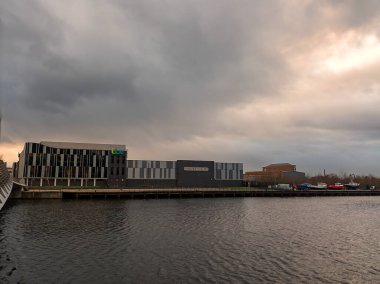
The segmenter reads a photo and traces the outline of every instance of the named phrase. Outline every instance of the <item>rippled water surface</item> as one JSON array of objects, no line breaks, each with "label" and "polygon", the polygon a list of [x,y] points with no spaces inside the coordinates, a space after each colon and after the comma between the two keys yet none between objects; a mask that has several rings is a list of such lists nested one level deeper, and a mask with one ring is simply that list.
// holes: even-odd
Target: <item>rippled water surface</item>
[{"label": "rippled water surface", "polygon": [[203,199],[133,200],[63,200],[13,201],[0,213],[0,283],[248,283],[380,283],[380,197],[314,197],[310,198],[225,198]]}]

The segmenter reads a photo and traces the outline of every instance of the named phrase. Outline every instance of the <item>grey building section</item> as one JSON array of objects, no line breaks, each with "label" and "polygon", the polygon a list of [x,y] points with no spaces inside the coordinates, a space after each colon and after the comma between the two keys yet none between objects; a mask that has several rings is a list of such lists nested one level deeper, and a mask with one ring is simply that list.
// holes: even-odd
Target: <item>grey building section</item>
[{"label": "grey building section", "polygon": [[233,187],[242,186],[243,184],[242,179],[243,181],[243,164],[241,163],[228,163],[216,162],[215,165],[215,186],[218,187]]},{"label": "grey building section", "polygon": [[239,163],[216,163],[213,161],[200,161],[188,160],[166,161],[136,160],[127,161],[128,174],[127,187],[139,187],[143,188],[166,187],[225,187],[242,186],[243,172],[243,164]]},{"label": "grey building section", "polygon": [[215,165],[215,179],[218,180],[242,180],[243,178],[243,164],[239,163],[224,163],[216,162]]},{"label": "grey building section", "polygon": [[176,161],[164,161],[142,160],[127,160],[127,187],[134,188],[172,188],[176,187]]},{"label": "grey building section", "polygon": [[177,160],[177,187],[215,187],[214,170],[214,161],[201,161],[181,160]]},{"label": "grey building section", "polygon": [[164,161],[142,160],[127,160],[127,171],[128,171],[127,175],[128,179],[140,179],[159,180],[176,179],[176,161]]}]

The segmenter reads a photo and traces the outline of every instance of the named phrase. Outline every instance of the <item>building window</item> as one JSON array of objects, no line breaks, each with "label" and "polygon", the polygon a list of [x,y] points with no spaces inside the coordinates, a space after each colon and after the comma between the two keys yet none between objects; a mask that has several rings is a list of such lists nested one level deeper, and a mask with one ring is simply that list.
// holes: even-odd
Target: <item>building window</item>
[{"label": "building window", "polygon": [[36,154],[36,164],[37,166],[41,165],[41,155],[40,154]]},{"label": "building window", "polygon": [[83,173],[83,168],[79,167],[78,170],[78,178],[82,178],[83,176],[82,171]]},{"label": "building window", "polygon": [[51,169],[51,177],[55,178],[56,174],[56,168],[54,165]]},{"label": "building window", "polygon": [[63,167],[61,166],[57,169],[59,169],[58,173],[58,177],[61,178],[62,178],[64,174],[63,171]]},{"label": "building window", "polygon": [[71,176],[69,177],[74,178],[76,177],[76,167],[72,167],[71,170]]},{"label": "building window", "polygon": [[33,163],[33,154],[29,154],[28,157],[28,165],[32,165]]}]

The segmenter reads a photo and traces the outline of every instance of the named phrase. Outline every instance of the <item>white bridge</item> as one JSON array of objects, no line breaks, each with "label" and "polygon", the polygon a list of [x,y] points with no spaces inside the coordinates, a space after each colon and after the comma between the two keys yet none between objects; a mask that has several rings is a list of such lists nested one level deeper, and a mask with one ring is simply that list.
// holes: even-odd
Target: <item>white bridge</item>
[{"label": "white bridge", "polygon": [[1,160],[0,161],[0,210],[2,209],[10,195],[12,191],[13,185],[13,181],[7,170],[5,163]]}]

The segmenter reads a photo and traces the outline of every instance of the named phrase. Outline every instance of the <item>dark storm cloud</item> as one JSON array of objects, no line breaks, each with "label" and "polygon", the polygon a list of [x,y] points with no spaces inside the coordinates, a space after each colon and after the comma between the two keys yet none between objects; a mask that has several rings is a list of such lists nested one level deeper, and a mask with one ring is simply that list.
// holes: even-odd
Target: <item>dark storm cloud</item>
[{"label": "dark storm cloud", "polygon": [[323,2],[327,5],[329,5],[334,9],[341,11],[342,13],[340,20],[345,24],[352,27],[357,27],[368,23],[377,18],[378,18],[379,14],[380,6],[380,2],[376,0],[367,0],[363,1],[349,0],[330,0],[328,1],[317,1],[319,2]]},{"label": "dark storm cloud", "polygon": [[[69,23],[82,15],[69,15],[64,12],[62,18],[57,18],[49,6],[42,7],[35,3],[29,4],[29,9],[17,10],[21,6],[3,4],[11,16],[5,18],[8,42],[6,46],[11,57],[5,62],[16,67],[4,72],[19,84],[17,94],[20,104],[25,104],[28,114],[35,116],[41,112],[67,112],[67,108],[76,108],[85,101],[99,101],[100,105],[104,99],[116,98],[125,108],[126,116],[132,122],[149,121],[151,117],[161,118],[163,115],[177,121],[178,127],[168,127],[167,132],[184,130],[187,134],[209,132],[208,128],[199,124],[202,120],[213,115],[224,105],[246,100],[258,95],[272,95],[276,93],[276,85],[286,78],[284,65],[274,46],[263,44],[263,34],[257,33],[256,29],[265,27],[261,14],[266,9],[271,9],[272,5],[264,5],[246,12],[244,8],[229,4],[199,6],[195,5],[156,4],[152,9],[150,2],[132,3],[122,2],[109,2],[110,10],[118,10],[120,25],[109,27],[117,31],[117,36],[113,37],[103,33],[96,21],[90,23],[95,26],[90,31],[90,42],[83,41],[80,33],[73,35]],[[133,46],[123,45],[109,48],[104,42],[109,41],[111,46],[116,44],[112,40],[119,42],[134,40]],[[136,106],[149,111],[131,117],[127,114],[135,111]],[[97,13],[100,24],[108,17],[106,11]],[[69,40],[74,41],[74,51],[67,48]],[[155,125],[165,131],[165,125]],[[176,9],[168,14],[171,5]],[[148,49],[152,54],[143,54]],[[213,9],[218,9],[217,13],[213,13]],[[130,98],[136,100],[132,104]],[[153,62],[157,58],[158,64]],[[282,75],[272,76],[277,73]]]},{"label": "dark storm cloud", "polygon": [[[86,99],[93,99],[107,95],[112,95],[122,97],[133,97],[135,93],[133,82],[134,75],[132,68],[128,68],[128,59],[125,55],[123,59],[125,65],[120,68],[114,68],[113,65],[120,66],[120,60],[115,62],[107,62],[107,66],[95,57],[94,60],[78,59],[64,50],[65,38],[65,32],[59,20],[55,19],[47,10],[33,2],[25,2],[24,5],[28,7],[21,10],[11,4],[4,12],[2,21],[4,25],[2,38],[6,41],[2,45],[3,62],[7,67],[2,68],[3,78],[11,77],[11,82],[7,81],[3,83],[4,90],[8,85],[19,98],[18,103],[23,103],[31,110],[62,111]],[[96,47],[88,51],[88,53],[94,52]],[[17,93],[17,89],[22,90]]]},{"label": "dark storm cloud", "polygon": [[96,66],[92,69],[89,68],[84,70],[74,62],[67,64],[67,61],[61,62],[54,57],[44,63],[45,67],[41,72],[36,71],[31,82],[29,83],[28,88],[29,93],[34,94],[26,98],[29,107],[56,111],[57,110],[64,110],[69,107],[73,107],[84,100],[100,98],[104,96],[113,96],[126,99],[136,97],[136,91],[133,83],[134,75],[127,70],[123,72],[119,70],[113,74],[109,72],[102,72],[102,66]]}]

